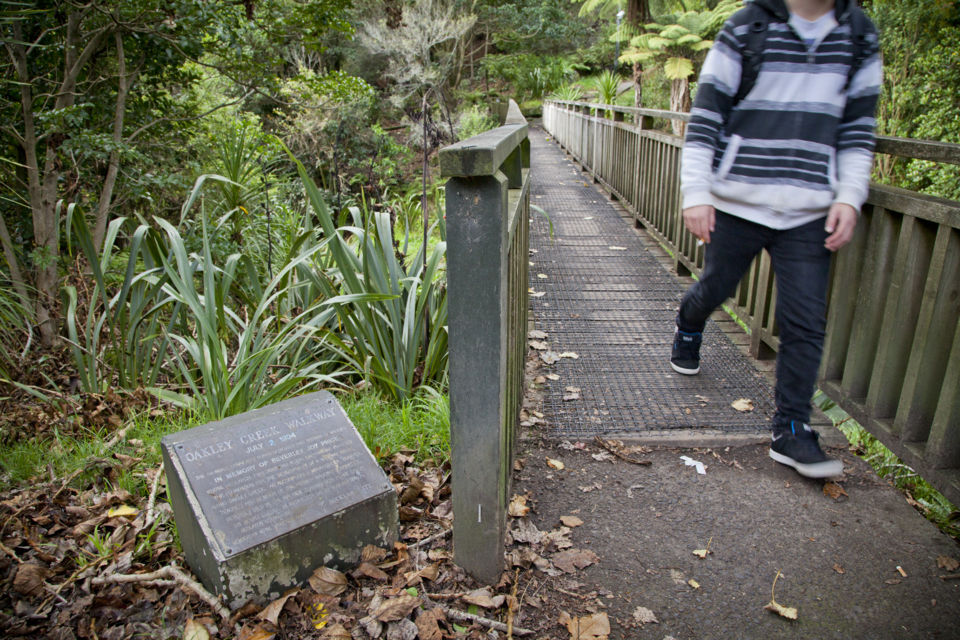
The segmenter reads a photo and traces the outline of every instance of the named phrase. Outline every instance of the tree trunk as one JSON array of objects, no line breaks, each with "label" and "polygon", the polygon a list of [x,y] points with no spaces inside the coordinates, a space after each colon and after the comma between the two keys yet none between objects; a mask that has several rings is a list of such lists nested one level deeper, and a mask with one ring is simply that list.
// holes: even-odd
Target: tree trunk
[{"label": "tree trunk", "polygon": [[634,92],[634,108],[642,108],[642,81],[643,69],[641,63],[634,63],[633,68]]},{"label": "tree trunk", "polygon": [[101,190],[93,238],[95,250],[100,251],[108,222],[113,193],[119,169],[119,154],[118,147],[122,142],[122,138],[125,110],[125,102],[129,91],[135,83],[140,67],[144,63],[142,59],[128,78],[126,73],[124,47],[121,33],[115,34],[118,60],[118,89],[113,132],[113,141],[114,147],[110,153],[107,173]]},{"label": "tree trunk", "polygon": [[[689,80],[685,78],[672,80],[671,84],[670,111],[689,113],[691,106],[690,91]],[[686,123],[680,120],[671,120],[672,131],[676,135],[681,136],[685,136]]]},{"label": "tree trunk", "polygon": [[[24,123],[24,134],[22,145],[25,152],[34,237],[35,291],[35,317],[43,346],[49,347],[57,345],[59,332],[56,323],[58,311],[59,280],[58,276],[59,244],[57,205],[58,184],[61,173],[58,152],[64,138],[62,132],[54,131],[47,132],[44,166],[41,171],[37,149],[38,140],[35,127],[27,51],[22,44],[23,36],[18,23],[14,20],[12,27],[16,43],[10,45],[20,84]],[[80,26],[82,15],[79,9],[67,13],[66,36],[64,46],[64,74],[54,101],[54,108],[58,110],[68,109],[74,105],[77,79],[81,71],[100,47],[103,40],[113,27],[106,27],[81,35]],[[83,36],[89,38],[83,47]]]}]

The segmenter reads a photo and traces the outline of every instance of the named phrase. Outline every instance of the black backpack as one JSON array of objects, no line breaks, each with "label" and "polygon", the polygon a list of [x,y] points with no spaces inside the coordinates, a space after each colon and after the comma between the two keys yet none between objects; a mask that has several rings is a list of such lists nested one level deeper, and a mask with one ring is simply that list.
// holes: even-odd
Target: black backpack
[{"label": "black backpack", "polygon": [[[752,90],[760,71],[768,30],[769,16],[768,12],[750,1],[745,8],[750,28],[746,35],[746,42],[742,55],[742,72],[739,86],[733,100],[735,106]],[[847,91],[854,76],[864,62],[868,48],[867,33],[869,20],[858,6],[854,5],[850,9],[850,22],[853,46],[853,59],[843,91]]]}]

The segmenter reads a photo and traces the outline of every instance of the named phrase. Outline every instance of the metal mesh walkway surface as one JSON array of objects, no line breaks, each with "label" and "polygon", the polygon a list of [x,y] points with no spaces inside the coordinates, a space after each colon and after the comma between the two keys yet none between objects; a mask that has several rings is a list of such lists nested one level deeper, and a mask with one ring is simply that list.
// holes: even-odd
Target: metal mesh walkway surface
[{"label": "metal mesh walkway surface", "polygon": [[[676,312],[684,287],[657,261],[612,205],[544,132],[531,129],[532,202],[550,217],[532,212],[530,286],[533,291],[531,310],[537,329],[546,332],[549,353],[576,353],[541,368],[543,374],[557,374],[560,379],[545,382],[543,413],[556,437],[584,439],[599,434],[654,436],[706,430],[749,434],[767,429],[774,410],[773,393],[768,383],[711,319],[703,335],[701,374],[685,377],[673,371],[669,363]],[[739,412],[730,405],[740,398],[753,400],[753,412]],[[578,394],[567,391],[567,387],[580,388]]]}]

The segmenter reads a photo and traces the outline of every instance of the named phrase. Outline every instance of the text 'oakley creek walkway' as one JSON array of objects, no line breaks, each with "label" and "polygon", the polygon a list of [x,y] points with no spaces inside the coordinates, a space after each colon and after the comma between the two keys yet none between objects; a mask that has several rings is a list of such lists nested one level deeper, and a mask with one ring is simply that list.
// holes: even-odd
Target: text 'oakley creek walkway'
[{"label": "text 'oakley creek walkway'", "polygon": [[[582,172],[542,130],[531,130],[532,203],[547,214],[532,213],[530,282],[532,315],[537,329],[548,334],[541,359],[550,365],[541,370],[560,377],[546,382],[543,411],[554,436],[583,439],[601,433],[637,436],[667,436],[680,433],[760,434],[766,430],[774,411],[772,388],[763,377],[711,319],[703,335],[701,374],[689,377],[674,373],[669,363],[675,316],[684,289],[675,276],[666,270],[648,250],[610,202],[592,185],[590,176]],[[731,407],[740,398],[751,399],[754,409],[744,413]]]}]

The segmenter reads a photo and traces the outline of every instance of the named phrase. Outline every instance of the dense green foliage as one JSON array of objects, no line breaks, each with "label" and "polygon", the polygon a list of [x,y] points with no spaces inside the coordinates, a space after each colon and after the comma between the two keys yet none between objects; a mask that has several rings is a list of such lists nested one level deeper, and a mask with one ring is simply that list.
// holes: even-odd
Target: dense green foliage
[{"label": "dense green foliage", "polygon": [[[956,45],[960,34],[960,11],[955,0],[938,0],[916,3],[899,0],[879,0],[868,5],[868,13],[880,29],[882,51],[884,58],[884,87],[878,111],[878,134],[960,143],[960,51]],[[960,201],[960,167],[917,160],[900,160],[882,157],[877,166],[877,179],[898,186]]]},{"label": "dense green foliage", "polygon": [[[16,392],[49,398],[138,387],[210,418],[228,415],[319,386],[374,388],[380,397],[407,403],[423,386],[444,390],[446,364],[443,186],[437,179],[437,149],[497,126],[487,104],[513,97],[527,116],[537,118],[547,97],[625,105],[688,109],[706,47],[740,0],[587,0],[477,0],[268,0],[245,3],[214,1],[23,0],[13,12],[0,13],[4,57],[0,107],[3,137],[0,171],[0,378],[20,382]],[[875,0],[866,7],[881,29],[886,78],[878,122],[883,134],[960,142],[960,27],[955,0]],[[960,168],[880,157],[876,177],[894,185],[960,199]],[[68,359],[62,380],[46,375],[37,364],[49,357]]]}]

